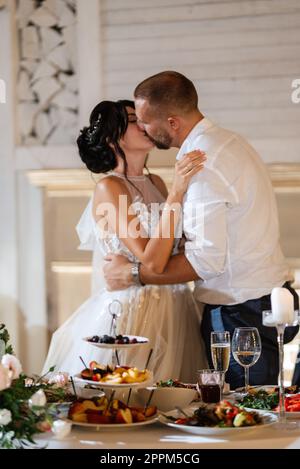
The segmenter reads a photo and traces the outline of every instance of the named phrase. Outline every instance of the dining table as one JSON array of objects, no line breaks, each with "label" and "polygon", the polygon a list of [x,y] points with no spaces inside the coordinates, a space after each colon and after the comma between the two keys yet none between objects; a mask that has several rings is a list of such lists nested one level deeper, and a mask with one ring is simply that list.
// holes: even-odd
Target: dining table
[{"label": "dining table", "polygon": [[147,449],[162,449],[166,450],[181,449],[187,450],[216,449],[300,449],[300,419],[283,429],[276,423],[265,428],[253,427],[243,431],[238,429],[226,435],[199,435],[186,433],[179,429],[170,427],[158,421],[142,427],[131,427],[119,429],[107,429],[103,427],[88,428],[73,424],[71,431],[65,438],[59,439],[50,433],[41,434],[35,439],[38,444],[45,445],[47,449],[112,449],[116,450]]}]

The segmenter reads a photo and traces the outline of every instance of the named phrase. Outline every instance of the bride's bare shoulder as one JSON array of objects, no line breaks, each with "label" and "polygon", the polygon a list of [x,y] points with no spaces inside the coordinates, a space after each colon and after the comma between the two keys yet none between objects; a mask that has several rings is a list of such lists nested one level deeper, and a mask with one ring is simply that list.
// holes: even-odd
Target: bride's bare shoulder
[{"label": "bride's bare shoulder", "polygon": [[94,195],[94,206],[101,202],[105,202],[107,201],[112,202],[115,200],[117,200],[119,195],[126,195],[130,196],[127,188],[123,180],[118,177],[113,175],[109,175],[102,178],[98,182],[95,188]]},{"label": "bride's bare shoulder", "polygon": [[113,175],[109,175],[101,178],[97,183],[95,189],[95,194],[99,194],[99,195],[107,193],[108,194],[111,192],[116,192],[127,190],[125,184],[123,180],[117,176]]}]

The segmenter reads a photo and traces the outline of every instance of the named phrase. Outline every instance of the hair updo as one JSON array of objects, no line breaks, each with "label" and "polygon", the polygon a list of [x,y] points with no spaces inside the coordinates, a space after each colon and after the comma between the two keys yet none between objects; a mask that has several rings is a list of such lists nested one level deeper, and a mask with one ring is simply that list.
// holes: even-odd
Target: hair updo
[{"label": "hair updo", "polygon": [[119,144],[120,140],[127,130],[128,122],[128,116],[126,106],[134,108],[134,102],[129,100],[120,100],[116,102],[110,101],[101,101],[93,110],[89,118],[90,123],[89,127],[84,127],[81,131],[77,141],[80,157],[90,171],[94,173],[106,173],[114,169],[117,165],[117,153],[124,161],[126,167],[126,158],[124,153]]}]

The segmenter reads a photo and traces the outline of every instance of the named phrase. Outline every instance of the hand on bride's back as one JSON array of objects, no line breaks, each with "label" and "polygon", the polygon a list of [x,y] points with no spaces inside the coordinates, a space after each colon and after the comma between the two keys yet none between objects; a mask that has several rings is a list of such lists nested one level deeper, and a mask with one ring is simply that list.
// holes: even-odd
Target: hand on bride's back
[{"label": "hand on bride's back", "polygon": [[175,165],[175,173],[172,187],[172,191],[183,194],[186,192],[189,183],[192,177],[197,173],[202,170],[204,166],[203,164],[206,159],[205,152],[198,150],[194,150],[184,155]]}]

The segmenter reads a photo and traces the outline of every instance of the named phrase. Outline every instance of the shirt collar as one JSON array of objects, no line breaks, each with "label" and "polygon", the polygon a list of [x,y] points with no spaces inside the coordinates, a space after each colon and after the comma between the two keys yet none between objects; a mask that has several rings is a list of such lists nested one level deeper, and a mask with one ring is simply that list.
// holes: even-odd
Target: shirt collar
[{"label": "shirt collar", "polygon": [[214,123],[207,118],[205,117],[199,121],[191,130],[182,144],[176,158],[178,160],[182,157],[186,150],[196,137],[197,137],[205,133],[208,129],[214,125]]}]

